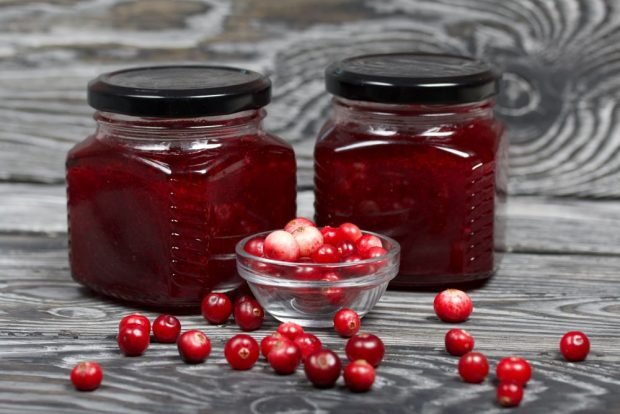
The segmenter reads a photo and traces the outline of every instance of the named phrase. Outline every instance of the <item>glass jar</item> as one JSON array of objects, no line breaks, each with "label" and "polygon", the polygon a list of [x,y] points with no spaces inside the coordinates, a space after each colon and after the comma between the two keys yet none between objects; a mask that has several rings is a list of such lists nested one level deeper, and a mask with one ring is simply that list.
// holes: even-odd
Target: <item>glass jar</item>
[{"label": "glass jar", "polygon": [[236,288],[240,283],[235,266],[234,247],[239,240],[251,234],[283,226],[296,210],[296,170],[294,154],[289,144],[263,131],[261,124],[265,114],[263,107],[270,101],[270,81],[263,75],[242,69],[202,66],[169,66],[125,70],[102,75],[88,85],[88,103],[95,108],[96,132],[71,150],[67,159],[67,180],[70,263],[74,279],[95,291],[134,303],[160,307],[199,306],[202,296],[212,290],[226,291]]},{"label": "glass jar", "polygon": [[399,276],[392,281],[391,286],[409,287],[465,284],[490,277],[497,266],[496,250],[503,242],[503,224],[500,212],[505,200],[507,147],[502,124],[495,118],[493,97],[498,91],[498,74],[485,64],[468,58],[456,56],[404,53],[353,57],[331,65],[326,70],[326,89],[334,95],[330,117],[320,133],[315,148],[315,203],[317,224],[334,225],[350,221],[365,229],[390,236],[399,242],[402,250]]}]

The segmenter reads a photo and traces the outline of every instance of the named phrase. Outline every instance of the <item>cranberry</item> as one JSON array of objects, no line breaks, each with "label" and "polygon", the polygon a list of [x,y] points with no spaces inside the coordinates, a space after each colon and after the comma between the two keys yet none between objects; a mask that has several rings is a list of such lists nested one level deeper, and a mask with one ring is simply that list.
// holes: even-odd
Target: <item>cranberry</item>
[{"label": "cranberry", "polygon": [[321,349],[310,354],[307,358],[304,364],[304,370],[307,377],[316,388],[330,388],[336,383],[341,371],[341,363],[340,359],[333,351],[326,349]]},{"label": "cranberry", "polygon": [[323,236],[325,244],[336,245],[341,241],[340,236],[338,229],[335,228],[330,226],[325,226],[319,230],[321,231],[321,232]]},{"label": "cranberry", "polygon": [[284,227],[284,231],[291,233],[295,232],[298,228],[303,227],[316,227],[315,223],[308,219],[303,217],[299,217],[289,221]]},{"label": "cranberry", "polygon": [[293,235],[283,230],[276,230],[268,235],[265,240],[264,247],[264,253],[265,257],[277,260],[292,262],[296,261],[300,256],[300,249]]},{"label": "cranberry", "polygon": [[303,362],[312,353],[318,350],[322,349],[322,344],[319,338],[312,334],[303,332],[294,339],[294,343],[299,347]]},{"label": "cranberry", "polygon": [[361,323],[359,315],[354,311],[350,309],[345,308],[338,311],[335,315],[333,319],[334,327],[338,334],[344,337],[351,337],[359,331]]},{"label": "cranberry", "polygon": [[375,380],[375,370],[373,366],[366,361],[362,360],[357,360],[347,365],[343,371],[343,375],[346,386],[353,392],[366,392],[370,390]]},{"label": "cranberry", "polygon": [[103,372],[101,366],[95,362],[79,362],[72,370],[70,374],[70,379],[75,388],[80,391],[91,391],[97,389],[101,384],[103,377]]},{"label": "cranberry", "polygon": [[287,342],[291,341],[286,337],[277,332],[263,338],[260,343],[261,354],[266,358],[273,348],[279,346],[283,345],[286,341]]},{"label": "cranberry", "polygon": [[365,251],[372,247],[383,247],[380,239],[376,236],[369,234],[365,234],[357,241],[356,246],[361,255],[363,256]]},{"label": "cranberry", "polygon": [[510,382],[501,382],[497,389],[496,395],[497,401],[501,406],[506,407],[514,407],[519,405],[523,397],[524,392],[522,386],[516,383]]},{"label": "cranberry", "polygon": [[[360,264],[361,265],[353,265],[346,268],[346,272],[353,276],[360,276],[369,274],[371,269],[369,266]],[[358,254],[354,254],[342,260],[345,263],[354,263],[363,260]]]},{"label": "cranberry", "polygon": [[368,333],[361,333],[356,335],[355,335],[348,340],[345,349],[346,355],[350,361],[360,360],[361,359],[366,361],[375,367],[379,366],[384,356],[385,348],[383,343],[380,338],[375,335]]},{"label": "cranberry", "polygon": [[127,356],[139,356],[143,354],[149,346],[150,340],[150,331],[147,331],[143,325],[138,325],[132,324],[123,326],[120,330],[117,339],[118,346],[122,353]]},{"label": "cranberry", "polygon": [[315,227],[305,226],[301,226],[296,229],[292,234],[299,247],[299,255],[302,257],[309,257],[317,250],[323,245],[323,237],[319,230]]},{"label": "cranberry", "polygon": [[335,263],[339,262],[341,257],[339,252],[337,248],[330,244],[324,244],[318,248],[311,256],[313,261],[317,263]]},{"label": "cranberry", "polygon": [[352,223],[343,223],[338,227],[339,237],[343,240],[348,240],[354,243],[358,241],[362,237],[362,233],[359,227]]},{"label": "cranberry", "polygon": [[255,300],[254,296],[251,294],[242,294],[238,296],[237,296],[234,301],[234,305],[233,309],[235,308],[241,303],[248,300]]},{"label": "cranberry", "polygon": [[190,330],[185,332],[178,338],[177,347],[180,355],[183,360],[188,363],[202,363],[209,355],[211,351],[211,342],[207,336],[200,330]]},{"label": "cranberry", "polygon": [[300,265],[294,267],[293,273],[293,277],[298,280],[307,280],[305,281],[315,280],[313,281],[319,280],[323,277],[323,273],[318,267],[310,265]]},{"label": "cranberry", "polygon": [[434,300],[434,308],[435,312],[440,319],[445,322],[463,322],[467,320],[472,312],[473,306],[471,299],[465,292],[455,289],[447,289],[437,294]]},{"label": "cranberry", "polygon": [[255,339],[247,334],[237,334],[228,340],[225,345],[224,352],[225,357],[229,365],[236,370],[249,370],[255,364],[259,357],[259,346]]},{"label": "cranberry", "polygon": [[459,374],[464,381],[470,383],[480,383],[485,379],[489,371],[489,365],[486,357],[482,353],[476,352],[469,352],[461,357],[458,364],[458,370]]},{"label": "cranberry", "polygon": [[501,359],[496,368],[496,376],[500,382],[512,382],[523,386],[531,379],[532,373],[531,367],[527,360],[519,357],[508,357]]},{"label": "cranberry", "polygon": [[294,342],[287,341],[280,346],[276,346],[269,353],[267,357],[269,363],[276,373],[283,375],[291,374],[295,372],[301,361],[302,356],[299,348]]},{"label": "cranberry", "polygon": [[[322,294],[330,304],[335,305],[340,305],[344,298],[344,292],[343,288],[337,287],[327,287],[322,289]],[[322,281],[332,282],[336,282],[340,280],[340,277],[334,272],[328,272],[323,276]]]},{"label": "cranberry", "polygon": [[370,259],[379,258],[384,256],[387,254],[387,250],[382,247],[370,247],[361,254],[362,259]]},{"label": "cranberry", "polygon": [[276,331],[276,332],[293,341],[298,336],[304,333],[303,328],[299,324],[292,322],[287,322],[280,324]]},{"label": "cranberry", "polygon": [[127,316],[123,317],[119,323],[119,331],[126,325],[139,325],[143,327],[149,333],[151,329],[151,324],[149,320],[146,316],[140,314],[134,313],[136,314],[125,315]]},{"label": "cranberry", "polygon": [[560,342],[560,351],[566,360],[572,362],[577,362],[585,360],[590,350],[590,343],[588,337],[583,332],[577,331],[572,331],[566,333],[562,338]]},{"label": "cranberry", "polygon": [[455,328],[448,331],[445,336],[445,347],[448,353],[454,356],[461,356],[471,351],[472,351],[475,342],[473,336],[468,332],[462,329]]},{"label": "cranberry", "polygon": [[226,294],[220,293],[208,293],[203,299],[201,305],[201,312],[203,317],[211,324],[223,324],[228,320],[232,312],[232,302]]},{"label": "cranberry", "polygon": [[337,244],[337,249],[339,254],[341,258],[346,258],[354,255],[358,255],[358,251],[356,246],[354,242],[347,240],[343,240]]},{"label": "cranberry", "polygon": [[264,318],[264,311],[260,304],[254,299],[246,300],[239,303],[235,306],[234,315],[237,324],[243,331],[251,331],[261,328]]},{"label": "cranberry", "polygon": [[157,342],[164,343],[175,343],[181,331],[181,324],[179,320],[175,317],[171,315],[167,315],[159,315],[154,321],[152,327],[153,334]]},{"label": "cranberry", "polygon": [[255,256],[262,257],[264,256],[264,244],[265,240],[260,237],[254,237],[246,242],[244,247],[244,251]]}]

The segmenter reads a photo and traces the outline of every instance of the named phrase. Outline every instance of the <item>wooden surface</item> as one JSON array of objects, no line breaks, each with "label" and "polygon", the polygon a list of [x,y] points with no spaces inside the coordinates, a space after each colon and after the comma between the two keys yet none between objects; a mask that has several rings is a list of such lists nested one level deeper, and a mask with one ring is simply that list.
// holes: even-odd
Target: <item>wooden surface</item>
[{"label": "wooden surface", "polygon": [[[507,246],[500,271],[487,285],[470,293],[477,307],[472,318],[463,325],[476,336],[476,346],[495,363],[502,357],[518,353],[533,362],[534,374],[521,407],[508,413],[620,413],[620,176],[618,101],[620,94],[620,3],[613,0],[526,0],[515,2],[492,0],[260,0],[0,0],[0,412],[111,412],[358,413],[506,413],[494,403],[494,376],[481,385],[465,385],[456,378],[456,359],[445,354],[442,343],[447,326],[436,319],[432,311],[433,293],[389,291],[363,322],[364,329],[381,335],[389,349],[372,393],[352,395],[341,384],[330,390],[314,390],[300,373],[279,378],[261,361],[250,373],[229,371],[223,357],[223,343],[238,330],[235,326],[209,327],[197,316],[181,316],[185,328],[203,328],[214,342],[213,354],[205,364],[193,366],[182,364],[173,345],[152,344],[144,358],[121,357],[114,338],[119,318],[133,309],[94,295],[70,280],[67,259],[63,160],[67,150],[93,130],[92,111],[85,103],[85,83],[100,72],[133,65],[179,62],[203,62],[243,66],[272,74],[275,99],[268,109],[267,128],[294,143],[300,167],[299,214],[312,215],[311,160],[313,140],[326,115],[329,99],[323,91],[322,70],[330,60],[361,52],[416,50],[470,54],[488,59],[506,70],[504,90],[497,107],[511,129],[511,175]],[[68,382],[69,369],[79,360],[98,360],[105,369],[104,385],[94,393],[75,393]],[[575,365],[562,361],[557,351],[560,335],[575,328],[587,332],[593,347],[587,361]],[[344,341],[328,330],[315,333],[342,356]],[[272,319],[252,335],[259,339],[276,326]]]}]

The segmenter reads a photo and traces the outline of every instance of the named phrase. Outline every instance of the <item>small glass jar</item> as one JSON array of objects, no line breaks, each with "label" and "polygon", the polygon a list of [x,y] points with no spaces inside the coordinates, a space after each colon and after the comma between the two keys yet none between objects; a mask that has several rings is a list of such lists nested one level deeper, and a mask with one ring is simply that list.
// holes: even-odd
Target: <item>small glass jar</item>
[{"label": "small glass jar", "polygon": [[459,56],[402,53],[353,57],[330,65],[326,71],[326,89],[334,95],[330,117],[320,133],[315,148],[315,203],[317,224],[334,225],[349,221],[365,229],[390,236],[399,242],[402,250],[399,276],[392,281],[391,286],[409,287],[465,284],[490,277],[497,266],[496,250],[503,242],[503,225],[500,212],[505,200],[507,147],[502,124],[495,118],[493,97],[498,91],[498,74],[482,62]]},{"label": "small glass jar", "polygon": [[286,142],[263,131],[261,124],[265,114],[263,107],[270,101],[270,81],[263,75],[242,69],[204,66],[167,66],[124,70],[102,75],[88,85],[88,103],[95,108],[96,132],[71,150],[67,159],[68,214],[71,270],[75,280],[98,292],[138,304],[161,307],[191,307],[199,305],[204,294],[212,290],[226,291],[236,288],[241,282],[236,272],[234,250],[236,243],[247,235],[280,227],[296,213],[296,169],[293,149]]}]

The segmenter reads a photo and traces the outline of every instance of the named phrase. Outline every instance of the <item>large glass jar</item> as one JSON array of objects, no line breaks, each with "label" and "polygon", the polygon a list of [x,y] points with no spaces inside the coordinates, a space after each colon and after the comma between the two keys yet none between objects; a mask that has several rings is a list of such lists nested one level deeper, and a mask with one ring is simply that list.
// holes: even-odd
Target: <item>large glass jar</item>
[{"label": "large glass jar", "polygon": [[334,95],[330,118],[319,135],[315,149],[315,169],[316,219],[319,225],[336,225],[350,220],[363,228],[394,237],[402,246],[400,274],[390,285],[404,287],[454,285],[489,278],[497,266],[496,249],[503,241],[503,224],[499,213],[505,198],[505,173],[506,143],[503,126],[494,116],[493,96],[497,93],[498,75],[484,63],[459,56],[416,54],[383,54],[354,57],[333,64],[326,69],[326,89]]},{"label": "large glass jar", "polygon": [[98,292],[135,303],[163,307],[197,306],[206,292],[213,290],[227,291],[236,288],[240,282],[235,268],[234,247],[239,240],[250,234],[283,226],[295,213],[296,184],[294,152],[286,142],[263,131],[261,125],[266,112],[262,108],[270,101],[270,82],[264,75],[242,69],[201,66],[171,66],[132,69],[102,75],[89,84],[88,95],[90,105],[96,108],[97,132],[70,150],[67,160],[67,190],[71,272],[75,280]]}]

